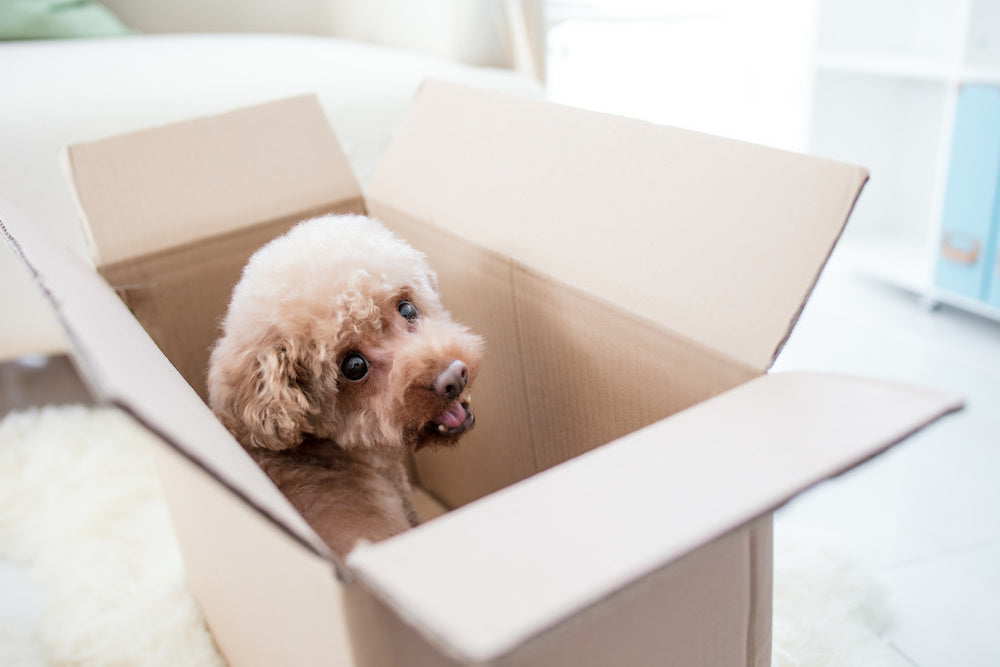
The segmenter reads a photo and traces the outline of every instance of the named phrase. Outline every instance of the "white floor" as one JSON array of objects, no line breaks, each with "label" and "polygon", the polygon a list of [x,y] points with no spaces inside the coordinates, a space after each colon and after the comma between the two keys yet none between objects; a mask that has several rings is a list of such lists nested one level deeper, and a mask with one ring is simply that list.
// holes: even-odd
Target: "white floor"
[{"label": "white floor", "polygon": [[900,665],[984,667],[1000,665],[1000,384],[1000,324],[946,308],[930,310],[911,295],[867,278],[853,270],[849,251],[837,251],[773,371],[805,369],[867,375],[953,390],[967,397],[967,407],[856,470],[811,489],[776,514],[776,530],[804,523],[838,535],[887,588],[894,621],[888,636],[900,656]]}]

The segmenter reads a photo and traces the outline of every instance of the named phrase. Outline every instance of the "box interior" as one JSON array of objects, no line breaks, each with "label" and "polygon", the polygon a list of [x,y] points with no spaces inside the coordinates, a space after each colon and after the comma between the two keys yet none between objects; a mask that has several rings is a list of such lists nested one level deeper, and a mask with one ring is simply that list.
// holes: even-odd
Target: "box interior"
[{"label": "box interior", "polygon": [[457,506],[690,407],[767,371],[789,334],[847,220],[868,174],[862,168],[608,115],[434,82],[421,89],[377,168],[365,197],[368,209],[425,251],[442,277],[445,301],[459,316],[488,335],[487,367],[474,392],[489,430],[474,431],[459,450],[416,456],[420,479],[451,506]]},{"label": "box interior", "polygon": [[454,315],[487,338],[486,367],[474,387],[478,425],[457,450],[421,453],[416,464],[420,483],[448,507],[460,506],[734,387],[766,371],[792,327],[868,175],[862,169],[702,135],[439,83],[425,84],[380,165],[365,201],[315,98],[305,97],[71,147],[67,151],[71,177],[87,223],[98,269],[120,295],[167,357],[204,399],[205,364],[230,292],[249,253],[297,221],[324,212],[369,211],[426,253],[440,278],[444,302]]},{"label": "box interior", "polygon": [[455,449],[417,453],[419,480],[450,507],[462,505],[661,419],[748,380],[758,373],[629,313],[436,228],[391,213],[380,217],[416,246],[426,251],[441,280],[444,303],[464,322],[486,335],[486,363],[472,391],[479,425]]}]

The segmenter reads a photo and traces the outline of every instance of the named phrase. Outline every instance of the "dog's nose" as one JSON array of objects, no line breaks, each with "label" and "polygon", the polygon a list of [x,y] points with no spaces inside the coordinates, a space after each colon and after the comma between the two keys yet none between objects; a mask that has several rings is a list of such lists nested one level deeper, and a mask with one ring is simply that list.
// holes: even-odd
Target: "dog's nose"
[{"label": "dog's nose", "polygon": [[459,360],[455,360],[440,374],[438,375],[433,384],[433,389],[435,393],[449,400],[457,398],[462,392],[466,386],[468,381],[468,368],[465,363]]}]

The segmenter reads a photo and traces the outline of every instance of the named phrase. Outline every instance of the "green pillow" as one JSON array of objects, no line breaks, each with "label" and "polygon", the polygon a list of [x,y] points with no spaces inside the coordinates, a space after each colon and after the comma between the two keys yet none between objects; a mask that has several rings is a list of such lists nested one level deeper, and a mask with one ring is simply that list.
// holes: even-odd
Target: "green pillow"
[{"label": "green pillow", "polygon": [[128,28],[110,11],[99,3],[86,0],[0,0],[0,40],[37,39],[46,39],[70,37],[99,37],[129,34]]}]

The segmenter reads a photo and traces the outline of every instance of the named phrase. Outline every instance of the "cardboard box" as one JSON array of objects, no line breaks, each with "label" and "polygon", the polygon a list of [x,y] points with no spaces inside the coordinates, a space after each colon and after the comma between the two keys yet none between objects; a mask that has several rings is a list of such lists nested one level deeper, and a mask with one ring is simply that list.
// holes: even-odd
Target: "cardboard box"
[{"label": "cardboard box", "polygon": [[[770,664],[771,512],[808,486],[856,466],[962,404],[950,394],[843,377],[766,373],[789,334],[868,176],[859,168],[684,131],[441,83],[423,86],[364,197],[314,97],[298,98],[68,148],[67,167],[89,231],[97,273],[4,208],[3,231],[52,299],[76,350],[76,360],[97,393],[128,412],[164,440],[158,464],[193,589],[222,652],[233,664],[490,665],[766,665]],[[344,563],[334,557],[204,405],[204,365],[230,288],[252,250],[300,219],[324,211],[363,211],[376,215],[429,255],[450,310],[488,339],[487,360],[475,388],[478,426],[455,451],[421,453],[414,462],[421,486],[453,511],[393,539],[356,549]]]}]

